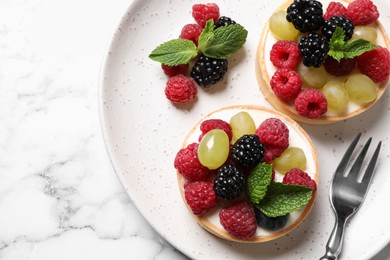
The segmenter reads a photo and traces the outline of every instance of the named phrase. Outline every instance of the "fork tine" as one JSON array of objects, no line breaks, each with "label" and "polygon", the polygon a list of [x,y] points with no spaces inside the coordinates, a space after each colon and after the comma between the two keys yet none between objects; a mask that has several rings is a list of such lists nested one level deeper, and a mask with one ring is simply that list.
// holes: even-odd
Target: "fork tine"
[{"label": "fork tine", "polygon": [[367,189],[367,187],[369,184],[372,178],[376,164],[377,160],[378,159],[381,146],[381,143],[383,142],[380,141],[377,146],[373,156],[370,161],[364,174],[362,181],[362,185],[364,189]]},{"label": "fork tine", "polygon": [[364,159],[366,155],[371,142],[372,138],[369,138],[358,156],[355,161],[355,162],[351,168],[351,169],[348,175],[347,176],[351,178],[355,178],[357,181],[358,175],[359,173],[363,163]]},{"label": "fork tine", "polygon": [[340,176],[343,175],[350,159],[355,148],[361,136],[361,133],[359,133],[354,139],[348,148],[338,166],[335,173],[335,176],[340,175]]}]

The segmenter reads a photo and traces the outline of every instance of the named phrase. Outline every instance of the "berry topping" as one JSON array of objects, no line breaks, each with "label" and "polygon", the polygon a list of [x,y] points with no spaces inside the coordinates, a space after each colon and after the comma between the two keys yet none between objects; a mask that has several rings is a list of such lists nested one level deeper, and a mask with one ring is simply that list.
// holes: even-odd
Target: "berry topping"
[{"label": "berry topping", "polygon": [[390,72],[390,54],[389,50],[378,45],[376,49],[365,53],[361,55],[357,58],[357,64],[361,72],[369,77],[376,83],[380,83],[388,80]]},{"label": "berry topping", "polygon": [[352,36],[354,32],[354,24],[349,19],[342,15],[340,16],[334,16],[332,17],[328,20],[326,20],[322,29],[322,35],[323,35],[329,40],[331,39],[336,29],[336,27],[341,27],[344,31],[344,40],[346,41],[352,38]]},{"label": "berry topping", "polygon": [[316,182],[313,180],[311,178],[307,173],[297,168],[294,168],[292,169],[286,173],[283,179],[283,183],[286,184],[293,184],[297,185],[306,186],[312,189],[314,193],[315,190],[316,192],[317,187]]},{"label": "berry topping", "polygon": [[295,0],[287,9],[287,14],[286,19],[293,24],[295,28],[303,33],[316,31],[320,29],[324,22],[322,5],[319,1],[313,0]]},{"label": "berry topping", "polygon": [[299,50],[298,45],[297,43],[292,41],[280,40],[275,43],[272,48],[270,54],[270,59],[273,64],[275,67],[280,69],[284,68],[289,69],[293,69],[297,64],[300,60],[300,54]]},{"label": "berry topping", "polygon": [[197,46],[198,43],[198,39],[203,29],[197,24],[186,24],[182,29],[179,38],[185,39],[193,41]]},{"label": "berry topping", "polygon": [[216,23],[217,23],[220,13],[219,12],[219,6],[214,3],[210,3],[206,4],[197,4],[193,5],[192,10],[192,15],[196,22],[203,28],[204,28],[207,21],[211,19],[213,19],[215,24]]},{"label": "berry topping", "polygon": [[193,181],[200,180],[205,180],[210,176],[211,172],[209,169],[200,164],[197,153],[198,147],[198,143],[192,143],[185,148],[180,150],[175,157],[174,166],[180,174],[188,179]]},{"label": "berry topping", "polygon": [[338,61],[329,56],[328,56],[324,64],[324,67],[327,72],[332,75],[337,76],[345,76],[351,73],[355,67],[356,65],[356,60],[355,58],[349,59],[342,59]]},{"label": "berry topping", "polygon": [[164,72],[164,74],[170,77],[177,76],[175,75],[181,74],[185,75],[187,72],[188,66],[190,65],[186,64],[183,64],[175,66],[170,66],[163,64],[161,64],[161,66]]},{"label": "berry topping", "polygon": [[199,137],[199,141],[202,139],[205,134],[211,130],[216,129],[220,129],[224,131],[228,135],[229,141],[232,140],[232,128],[229,123],[226,122],[220,119],[210,119],[202,122],[200,126],[200,129],[202,133]]},{"label": "berry topping", "polygon": [[214,29],[216,29],[220,27],[225,26],[236,24],[236,22],[230,18],[225,16],[220,16],[217,22],[217,23],[214,24]]},{"label": "berry topping", "polygon": [[239,239],[248,239],[255,235],[257,227],[256,223],[256,219],[253,207],[247,202],[242,202],[233,205],[227,208],[222,209],[219,214],[220,222],[227,232],[232,236]]},{"label": "berry topping", "polygon": [[282,215],[284,216],[274,217],[269,217],[267,216],[258,209],[256,208],[254,208],[257,224],[262,227],[268,230],[272,230],[270,231],[277,230],[283,228],[286,224],[290,214]]},{"label": "berry topping", "polygon": [[347,10],[347,9],[342,3],[336,2],[330,2],[328,6],[324,15],[323,16],[325,20],[329,20],[330,18],[334,16],[338,16],[342,15],[346,16]]},{"label": "berry topping", "polygon": [[311,33],[303,37],[302,37],[299,43],[300,54],[301,54],[303,60],[303,64],[306,66],[320,67],[324,62],[327,56],[329,49],[329,45],[325,37],[320,35],[316,33]]},{"label": "berry topping", "polygon": [[178,74],[178,75],[171,77],[168,81],[166,85],[165,92],[166,97],[172,102],[177,103],[186,103],[191,101],[195,99],[197,95],[197,89],[195,84],[193,80],[192,79],[181,74]]},{"label": "berry topping", "polygon": [[266,146],[266,152],[265,156],[264,161],[269,162],[282,154],[285,149],[289,146],[289,131],[286,125],[280,119],[274,118],[267,119],[257,128],[256,133],[259,137],[261,142]]},{"label": "berry topping", "polygon": [[327,101],[324,95],[319,90],[315,89],[305,89],[300,92],[295,100],[294,104],[297,111],[300,115],[311,119],[315,119],[320,117],[322,115],[327,112]]},{"label": "berry topping", "polygon": [[233,160],[235,164],[241,167],[253,167],[259,163],[263,161],[265,153],[265,149],[264,145],[260,141],[258,136],[254,134],[249,134],[243,136],[236,141],[233,146],[232,150],[232,154]]},{"label": "berry topping", "polygon": [[349,4],[347,8],[347,12],[346,16],[352,21],[355,26],[360,25],[366,25],[375,22],[379,17],[379,13],[376,7],[371,0],[356,0]]},{"label": "berry topping", "polygon": [[299,74],[293,70],[287,69],[278,69],[274,74],[271,79],[270,84],[276,96],[285,101],[294,100],[301,90],[302,84],[302,80]]},{"label": "berry topping", "polygon": [[199,215],[206,212],[214,207],[216,203],[217,199],[213,189],[213,183],[209,181],[196,181],[194,182],[188,182],[184,184],[184,189],[185,199],[187,203],[190,207],[192,211],[195,215]]},{"label": "berry topping", "polygon": [[228,61],[225,59],[217,59],[208,57],[201,55],[199,59],[195,63],[191,71],[191,77],[195,80],[197,84],[204,87],[208,87],[213,84],[215,84],[221,80],[222,80],[227,70],[228,66]]},{"label": "berry topping", "polygon": [[214,181],[214,190],[217,196],[223,199],[228,200],[233,200],[241,195],[245,188],[245,182],[243,173],[236,167],[232,165],[224,165],[219,169],[216,177]]}]

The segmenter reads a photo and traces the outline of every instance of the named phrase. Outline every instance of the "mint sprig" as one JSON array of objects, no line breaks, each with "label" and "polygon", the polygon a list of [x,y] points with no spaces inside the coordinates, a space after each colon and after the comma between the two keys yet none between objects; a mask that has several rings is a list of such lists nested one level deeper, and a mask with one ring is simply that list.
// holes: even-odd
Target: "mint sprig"
[{"label": "mint sprig", "polygon": [[174,66],[182,64],[187,64],[192,59],[197,56],[199,52],[203,53],[207,57],[219,59],[225,59],[242,47],[246,40],[248,32],[240,25],[236,24],[220,27],[214,30],[214,24],[213,19],[209,19],[198,40],[198,49],[192,41],[184,39],[177,39],[171,40],[160,45],[152,51],[149,57],[153,60],[169,66]]},{"label": "mint sprig", "polygon": [[346,58],[353,58],[362,54],[368,51],[375,50],[377,46],[368,41],[363,39],[357,39],[353,40],[345,41],[345,34],[344,30],[340,27],[336,27],[336,29],[332,36],[329,43],[330,50],[328,51],[328,55],[340,62],[341,59]]},{"label": "mint sprig", "polygon": [[247,184],[247,188],[249,196],[250,199],[252,203],[256,204],[258,203],[263,199],[266,194],[268,185],[271,183],[272,175],[272,165],[270,164],[260,163],[251,171],[249,177],[248,175]]},{"label": "mint sprig", "polygon": [[262,212],[269,217],[275,217],[282,216],[299,209],[308,203],[312,197],[312,189],[305,186],[285,184],[276,182],[271,182],[267,189],[266,196],[257,204],[254,205]]}]

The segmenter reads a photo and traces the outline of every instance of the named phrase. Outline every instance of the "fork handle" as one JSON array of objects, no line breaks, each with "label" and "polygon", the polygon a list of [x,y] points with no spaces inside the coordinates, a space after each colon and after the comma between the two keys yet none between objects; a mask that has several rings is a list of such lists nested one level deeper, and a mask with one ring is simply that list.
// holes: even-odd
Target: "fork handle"
[{"label": "fork handle", "polygon": [[337,215],[335,224],[333,229],[326,246],[326,252],[324,256],[319,259],[321,260],[336,260],[341,251],[343,238],[344,231],[347,218],[338,216]]}]

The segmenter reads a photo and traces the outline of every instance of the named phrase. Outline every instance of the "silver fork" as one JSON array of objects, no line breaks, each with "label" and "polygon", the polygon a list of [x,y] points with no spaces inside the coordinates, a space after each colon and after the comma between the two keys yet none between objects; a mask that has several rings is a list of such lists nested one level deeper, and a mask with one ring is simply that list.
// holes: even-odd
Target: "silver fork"
[{"label": "silver fork", "polygon": [[381,146],[381,142],[379,142],[363,176],[359,179],[359,173],[371,142],[371,138],[368,139],[347,175],[345,175],[345,172],[354,150],[361,136],[360,132],[351,143],[338,166],[334,174],[330,189],[330,199],[332,207],[335,213],[336,220],[335,225],[326,246],[326,254],[319,260],[333,260],[337,258],[341,251],[344,231],[347,220],[355,213],[357,212],[365,198],[369,185],[371,181]]}]

